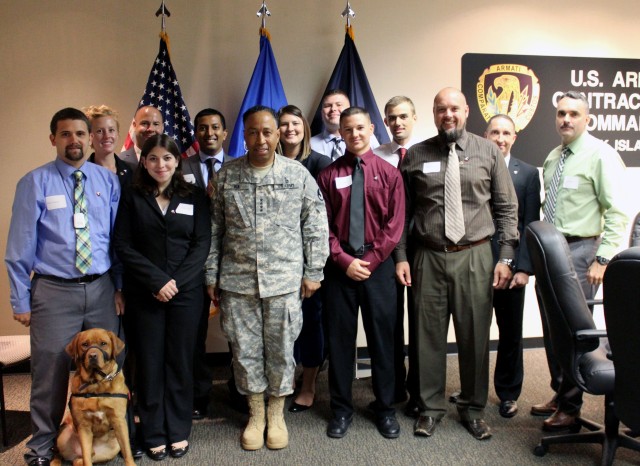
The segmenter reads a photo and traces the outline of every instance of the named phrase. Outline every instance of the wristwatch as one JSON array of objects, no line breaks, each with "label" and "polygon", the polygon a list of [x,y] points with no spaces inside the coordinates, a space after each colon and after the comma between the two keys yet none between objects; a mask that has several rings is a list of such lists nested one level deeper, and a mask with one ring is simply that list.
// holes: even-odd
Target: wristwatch
[{"label": "wristwatch", "polygon": [[607,266],[610,261],[610,260],[600,256],[596,256],[595,258],[598,263],[598,264]]},{"label": "wristwatch", "polygon": [[498,262],[505,265],[509,266],[509,268],[513,270],[514,266],[513,261],[513,259],[501,258]]}]

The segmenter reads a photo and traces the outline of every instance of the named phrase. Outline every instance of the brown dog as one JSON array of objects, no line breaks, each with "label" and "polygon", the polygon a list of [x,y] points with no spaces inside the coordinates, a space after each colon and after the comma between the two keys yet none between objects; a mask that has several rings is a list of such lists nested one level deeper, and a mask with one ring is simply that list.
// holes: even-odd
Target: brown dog
[{"label": "brown dog", "polygon": [[114,358],[124,350],[124,343],[112,332],[101,329],[90,329],[77,334],[65,349],[76,363],[76,371],[71,381],[70,417],[67,413],[57,440],[58,451],[65,460],[72,461],[74,466],[91,465],[95,462],[106,462],[112,460],[121,450],[126,466],[135,466],[130,446],[126,416],[128,388]]}]

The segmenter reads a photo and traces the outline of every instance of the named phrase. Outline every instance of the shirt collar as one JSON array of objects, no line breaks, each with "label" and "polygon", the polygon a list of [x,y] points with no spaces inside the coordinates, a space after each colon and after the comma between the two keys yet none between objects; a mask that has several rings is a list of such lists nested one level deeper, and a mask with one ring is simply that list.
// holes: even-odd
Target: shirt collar
[{"label": "shirt collar", "polygon": [[323,139],[326,143],[330,143],[333,139],[337,137],[338,139],[342,140],[342,136],[338,135],[337,136],[330,133],[325,129],[323,129],[322,135]]},{"label": "shirt collar", "polygon": [[223,162],[224,154],[224,150],[221,150],[219,153],[214,156],[212,156],[208,155],[201,151],[199,151],[199,155],[200,161],[204,163],[207,160],[211,158],[218,160],[221,164]]},{"label": "shirt collar", "polygon": [[60,173],[64,177],[71,177],[73,173],[77,170],[82,170],[86,175],[86,171],[84,169],[84,164],[77,168],[63,161],[58,158],[54,161],[56,167]]}]

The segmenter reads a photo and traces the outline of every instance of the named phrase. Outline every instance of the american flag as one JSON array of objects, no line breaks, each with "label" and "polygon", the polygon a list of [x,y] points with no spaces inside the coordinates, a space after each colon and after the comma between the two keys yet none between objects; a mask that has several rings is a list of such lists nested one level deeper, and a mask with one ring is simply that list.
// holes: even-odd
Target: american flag
[{"label": "american flag", "polygon": [[[188,110],[181,93],[177,78],[171,62],[168,47],[168,37],[167,33],[161,33],[159,52],[152,67],[144,93],[137,108],[144,106],[154,106],[162,113],[164,121],[164,133],[174,138],[184,157],[197,153],[199,149],[198,144],[194,137],[194,130]],[[133,146],[133,126],[131,126],[123,146],[123,151]]]}]

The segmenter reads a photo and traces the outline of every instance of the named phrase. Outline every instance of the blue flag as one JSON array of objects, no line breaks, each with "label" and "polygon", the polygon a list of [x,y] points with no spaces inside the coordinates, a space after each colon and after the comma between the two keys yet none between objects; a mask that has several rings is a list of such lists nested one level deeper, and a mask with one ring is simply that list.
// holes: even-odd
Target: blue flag
[{"label": "blue flag", "polygon": [[229,146],[229,154],[234,157],[238,157],[245,154],[244,139],[244,125],[242,120],[242,116],[246,110],[256,105],[262,105],[270,107],[276,111],[287,104],[286,98],[275,59],[271,46],[268,33],[265,29],[261,29],[260,46],[260,53],[252,76],[238,115]]},{"label": "blue flag", "polygon": [[[372,122],[375,126],[374,133],[380,144],[386,143],[390,140],[370,86],[363,66],[352,37],[347,30],[344,45],[325,91],[333,89],[341,89],[348,94],[351,106],[356,106],[364,108],[369,112]],[[321,112],[321,101],[316,111],[311,127],[312,136],[323,131]]]}]

